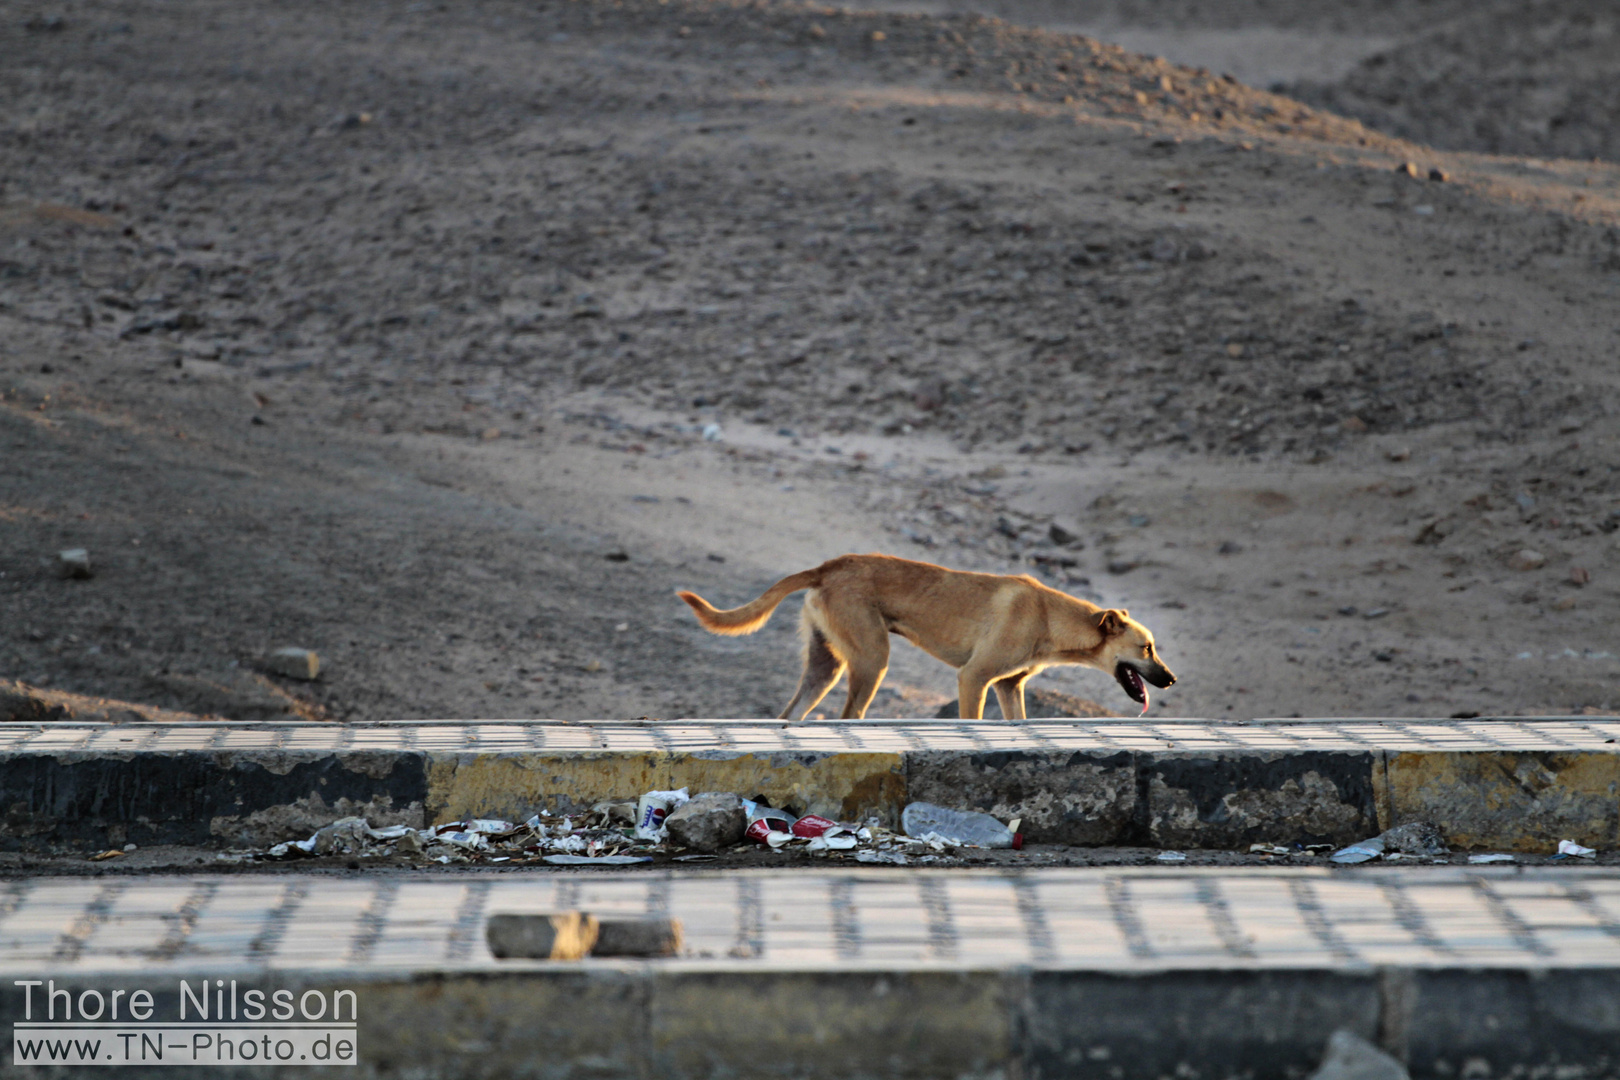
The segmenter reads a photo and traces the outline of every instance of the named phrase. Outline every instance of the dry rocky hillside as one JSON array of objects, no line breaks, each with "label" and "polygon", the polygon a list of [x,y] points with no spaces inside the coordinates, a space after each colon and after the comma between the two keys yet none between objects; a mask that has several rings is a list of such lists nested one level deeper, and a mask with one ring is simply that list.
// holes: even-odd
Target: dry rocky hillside
[{"label": "dry rocky hillside", "polygon": [[[1154,715],[1259,716],[1608,711],[1620,706],[1620,647],[1610,626],[1620,568],[1615,352],[1620,339],[1620,173],[1612,159],[1611,23],[1553,3],[1488,85],[1466,77],[1515,23],[1515,6],[1342,5],[1334,23],[1251,4],[1075,6],[1076,19],[1122,37],[1250,35],[1382,42],[1331,81],[1278,80],[1291,96],[1077,35],[1033,3],[992,17],[795,4],[637,0],[451,4],[80,0],[5,14],[0,35],[0,675],[31,686],[240,718],[774,715],[797,678],[794,600],[754,639],[706,636],[671,592],[688,586],[724,607],[750,598],[778,576],[845,551],[882,550],[970,569],[1028,573],[1143,619],[1182,681],[1154,699]],[[931,715],[954,694],[948,670],[900,644],[878,713]],[[1106,675],[1068,670],[1041,677],[1048,688],[1129,706]],[[268,648],[316,649],[323,675],[304,683],[262,670]],[[1513,78],[1552,78],[1576,38],[1553,124]],[[58,574],[56,552],[84,547],[96,568],[85,581]]]}]

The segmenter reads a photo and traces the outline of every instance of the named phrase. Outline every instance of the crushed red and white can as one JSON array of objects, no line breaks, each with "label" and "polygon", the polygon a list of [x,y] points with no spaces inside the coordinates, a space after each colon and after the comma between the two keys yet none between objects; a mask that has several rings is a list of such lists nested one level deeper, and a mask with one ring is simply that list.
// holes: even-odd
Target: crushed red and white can
[{"label": "crushed red and white can", "polygon": [[770,819],[760,818],[750,823],[744,834],[747,839],[773,847],[779,847],[793,838],[792,833],[771,827],[777,822]]},{"label": "crushed red and white can", "polygon": [[793,824],[792,831],[793,835],[803,838],[813,838],[827,833],[831,830],[836,831],[842,828],[839,823],[818,815],[809,814],[803,817]]}]

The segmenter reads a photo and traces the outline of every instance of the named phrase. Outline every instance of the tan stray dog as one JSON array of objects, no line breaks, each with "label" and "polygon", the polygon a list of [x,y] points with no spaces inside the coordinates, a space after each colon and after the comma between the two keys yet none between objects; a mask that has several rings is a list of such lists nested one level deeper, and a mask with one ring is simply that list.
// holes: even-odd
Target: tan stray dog
[{"label": "tan stray dog", "polygon": [[850,681],[842,719],[862,719],[888,668],[889,633],[897,634],[958,671],[959,707],[962,719],[981,719],[986,688],[994,686],[1005,719],[1025,719],[1023,686],[1030,677],[1049,666],[1076,663],[1113,674],[1129,697],[1148,709],[1145,681],[1163,689],[1175,683],[1175,676],[1158,658],[1153,635],[1121,609],[1104,609],[1049,587],[1031,577],[959,572],[928,563],[879,554],[842,556],[780,580],[756,600],[735,609],[720,611],[690,591],[678,592],[708,631],[724,635],[747,635],[763,627],[778,604],[791,593],[808,589],[801,625],[805,641],[805,665],[797,693],[779,717],[794,722],[811,713],[847,669]]}]

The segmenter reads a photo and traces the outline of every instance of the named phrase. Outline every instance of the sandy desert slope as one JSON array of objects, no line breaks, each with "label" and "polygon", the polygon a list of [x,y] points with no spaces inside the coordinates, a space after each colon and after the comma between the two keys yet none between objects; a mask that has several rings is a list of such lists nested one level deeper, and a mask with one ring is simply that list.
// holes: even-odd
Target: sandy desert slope
[{"label": "sandy desert slope", "polygon": [[[706,636],[671,593],[687,586],[724,605],[749,599],[778,576],[847,550],[885,550],[966,568],[1029,573],[1142,618],[1183,680],[1155,698],[1154,715],[1263,716],[1605,711],[1620,706],[1616,389],[1620,320],[1620,168],[1594,161],[1441,150],[1360,121],[1204,71],[997,19],[771,4],[648,2],[239,4],[84,1],[6,17],[0,46],[0,677],[230,717],[774,715],[796,679],[795,600],[753,639]],[[953,694],[947,670],[898,644],[881,713],[928,715]],[[317,648],[328,666],[316,684],[263,678],[254,659],[284,643]],[[1073,671],[1042,676],[1047,686],[1128,706],[1105,675]],[[99,566],[88,582],[57,577],[54,552],[84,546]]]}]

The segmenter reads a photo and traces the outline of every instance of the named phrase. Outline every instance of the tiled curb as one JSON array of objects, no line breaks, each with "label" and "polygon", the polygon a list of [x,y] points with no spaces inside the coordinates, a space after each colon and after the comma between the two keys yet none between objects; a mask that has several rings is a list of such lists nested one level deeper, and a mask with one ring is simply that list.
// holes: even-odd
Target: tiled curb
[{"label": "tiled curb", "polygon": [[[1620,875],[1593,868],[1524,871],[1243,871],[1061,870],[1022,872],[828,870],[616,875],[545,872],[429,879],[406,873],[262,880],[180,877],[22,880],[0,891],[0,1022],[21,1020],[20,980],[50,980],[70,993],[151,990],[159,1019],[178,1015],[181,982],[228,991],[354,991],[361,1077],[827,1077],[1069,1077],[1130,1080],[1175,1076],[1307,1076],[1334,1030],[1348,1027],[1407,1063],[1414,1077],[1509,1076],[1609,1077],[1620,1068]],[[687,950],[676,960],[495,961],[483,944],[482,924],[491,913],[559,910],[680,918]],[[13,1063],[6,1076],[63,1075]],[[208,1075],[266,1076],[263,1066]],[[173,1068],[155,1065],[137,1076],[166,1076]]]},{"label": "tiled curb", "polygon": [[540,808],[567,813],[652,789],[728,790],[847,820],[875,816],[893,823],[905,802],[921,799],[1021,818],[1031,841],[1232,849],[1259,841],[1353,842],[1408,819],[1441,823],[1454,846],[1540,851],[1565,838],[1608,850],[1620,843],[1620,722],[1573,718],[1556,720],[1199,722],[1053,721],[1025,722],[893,721],[783,726],[775,721],[562,723],[543,721],[376,724],[12,725],[0,732],[0,845],[24,847],[61,843],[260,841],[303,822],[349,813],[419,825],[476,816],[522,819]]}]

